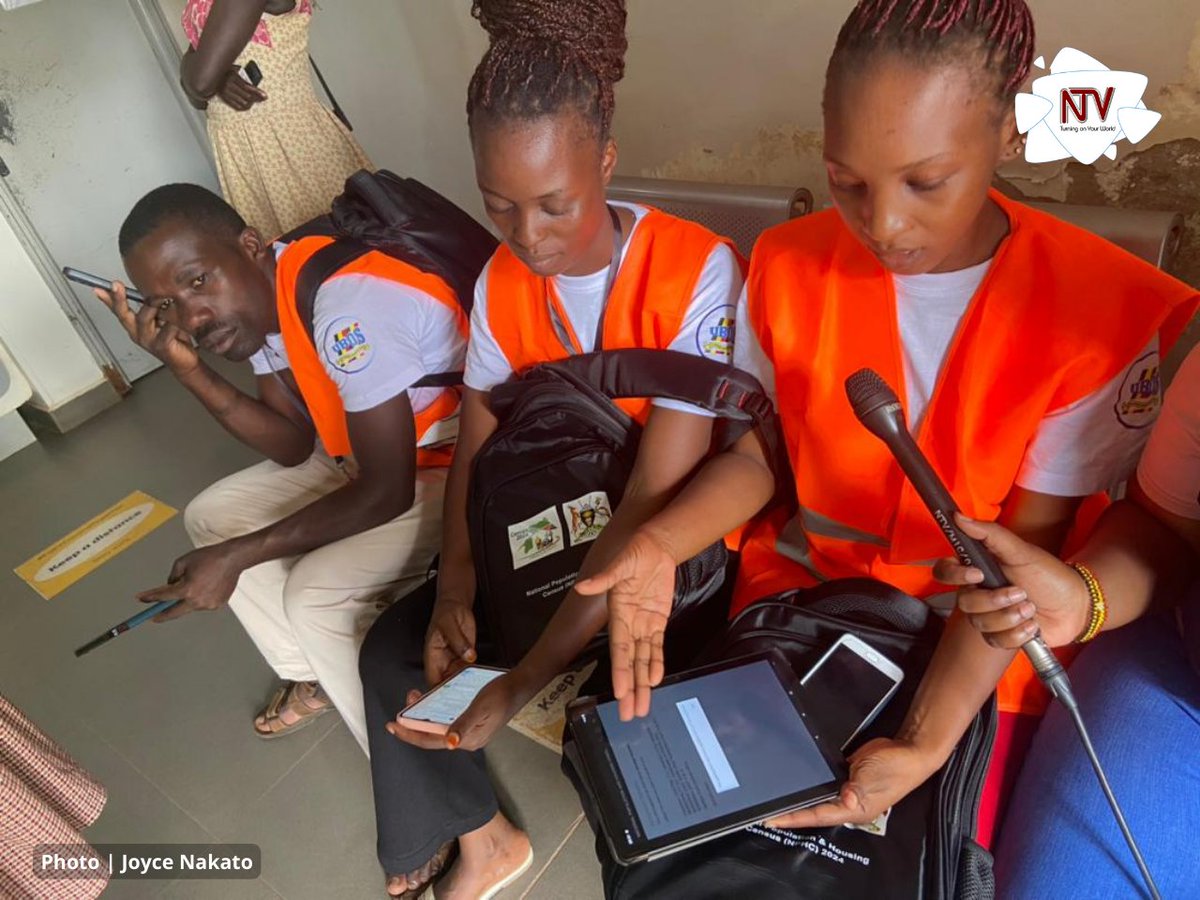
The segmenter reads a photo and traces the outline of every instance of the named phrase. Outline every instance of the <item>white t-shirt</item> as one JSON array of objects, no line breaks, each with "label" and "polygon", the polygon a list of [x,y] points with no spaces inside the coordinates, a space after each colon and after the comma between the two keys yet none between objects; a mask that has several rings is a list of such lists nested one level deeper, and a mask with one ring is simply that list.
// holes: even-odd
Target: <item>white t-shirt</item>
[{"label": "white t-shirt", "polygon": [[[1027,449],[1015,483],[1028,490],[1063,497],[1085,496],[1117,486],[1133,470],[1149,431],[1156,405],[1149,397],[1148,413],[1121,413],[1123,392],[1128,393],[1143,367],[1157,368],[1158,340],[1156,336],[1119,376],[1090,395],[1066,407],[1050,412],[1041,422]],[[910,428],[915,431],[924,415],[957,328],[990,265],[990,261],[955,272],[893,277],[906,385],[905,409]],[[745,291],[739,299],[738,317],[744,324],[735,347],[735,364],[758,377],[770,395],[775,398],[774,371],[749,324]]]},{"label": "white t-shirt", "polygon": [[[466,342],[458,329],[454,312],[426,293],[383,278],[358,274],[333,277],[320,286],[314,301],[314,339],[323,367],[335,384],[346,412],[368,411],[407,390],[415,413],[429,407],[445,389],[408,387],[426,375],[462,369]],[[281,334],[272,334],[249,361],[258,376],[290,368]],[[275,245],[277,257],[285,245]]]},{"label": "white t-shirt", "polygon": [[1153,429],[1138,468],[1138,481],[1148,497],[1164,510],[1187,519],[1200,520],[1200,346],[1196,346],[1188,355],[1167,391],[1160,418]]},{"label": "white t-shirt", "polygon": [[[668,349],[730,363],[733,356],[736,304],[742,285],[741,272],[733,252],[722,243],[712,251],[701,274],[678,334]],[[471,388],[485,392],[509,379],[514,370],[491,332],[487,314],[489,262],[476,284],[464,383]],[[608,272],[606,268],[585,276],[555,276],[553,286],[584,353],[593,351],[597,328],[604,305]],[[635,218],[634,226],[623,241],[622,262],[639,224],[648,211],[646,207],[615,202],[611,205],[631,210]],[[654,405],[708,416],[707,412],[686,404],[660,398],[653,401]]]}]

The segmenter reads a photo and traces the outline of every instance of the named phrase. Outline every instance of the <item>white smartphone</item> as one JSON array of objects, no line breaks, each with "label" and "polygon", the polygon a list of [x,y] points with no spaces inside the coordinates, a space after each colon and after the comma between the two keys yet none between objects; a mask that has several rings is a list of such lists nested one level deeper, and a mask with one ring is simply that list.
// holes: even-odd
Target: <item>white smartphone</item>
[{"label": "white smartphone", "polygon": [[821,725],[831,742],[843,750],[875,718],[895,693],[904,677],[903,671],[893,662],[867,643],[850,634],[844,634],[801,679],[804,706]]},{"label": "white smartphone", "polygon": [[470,705],[478,694],[488,683],[505,674],[507,670],[481,666],[468,666],[427,693],[400,712],[401,723],[414,730],[444,735],[450,726]]}]

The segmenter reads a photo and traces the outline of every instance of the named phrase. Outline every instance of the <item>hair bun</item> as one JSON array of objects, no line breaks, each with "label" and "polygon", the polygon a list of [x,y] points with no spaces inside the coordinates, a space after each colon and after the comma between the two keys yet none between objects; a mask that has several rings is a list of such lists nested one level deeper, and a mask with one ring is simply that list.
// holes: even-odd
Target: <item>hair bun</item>
[{"label": "hair bun", "polygon": [[626,17],[625,0],[473,0],[472,14],[489,34],[492,45],[527,43],[545,52],[547,45],[557,45],[560,51],[574,57],[593,71],[601,82],[612,84],[623,78],[627,42],[625,34]]}]

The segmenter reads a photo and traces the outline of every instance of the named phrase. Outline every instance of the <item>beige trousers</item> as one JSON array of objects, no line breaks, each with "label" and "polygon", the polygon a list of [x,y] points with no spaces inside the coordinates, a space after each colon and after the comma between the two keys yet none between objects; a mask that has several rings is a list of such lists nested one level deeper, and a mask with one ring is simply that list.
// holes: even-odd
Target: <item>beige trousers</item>
[{"label": "beige trousers", "polygon": [[[283,681],[319,681],[365,753],[368,747],[361,683],[358,670],[358,651],[365,633],[385,606],[376,596],[381,589],[396,586],[395,597],[420,583],[439,548],[446,469],[417,469],[415,500],[410,510],[389,522],[298,556],[262,563],[243,572],[229,604],[269,665]],[[347,483],[344,473],[320,450],[298,467],[285,467],[266,461],[224,478],[203,491],[186,508],[184,522],[195,546],[207,546],[257,530],[293,513]]]}]

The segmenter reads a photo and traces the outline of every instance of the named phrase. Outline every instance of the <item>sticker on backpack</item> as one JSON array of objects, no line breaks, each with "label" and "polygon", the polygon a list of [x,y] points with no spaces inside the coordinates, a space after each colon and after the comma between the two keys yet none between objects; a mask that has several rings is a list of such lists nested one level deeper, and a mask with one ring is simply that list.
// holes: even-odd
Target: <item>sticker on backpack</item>
[{"label": "sticker on backpack", "polygon": [[570,545],[574,546],[595,540],[613,516],[606,492],[596,491],[584,495],[562,505],[563,517],[567,524]]},{"label": "sticker on backpack", "polygon": [[564,549],[563,528],[556,508],[551,506],[529,518],[508,527],[509,542],[515,570]]}]

